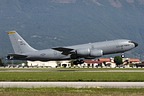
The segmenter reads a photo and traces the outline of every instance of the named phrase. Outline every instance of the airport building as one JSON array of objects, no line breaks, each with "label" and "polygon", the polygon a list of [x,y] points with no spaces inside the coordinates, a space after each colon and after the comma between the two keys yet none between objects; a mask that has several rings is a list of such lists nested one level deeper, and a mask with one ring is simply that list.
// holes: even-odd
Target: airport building
[{"label": "airport building", "polygon": [[38,61],[27,61],[27,66],[30,67],[47,67],[52,68],[63,67],[67,67],[71,66],[70,62],[68,61],[50,61],[46,62]]},{"label": "airport building", "polygon": [[90,69],[90,67],[95,68],[102,67],[100,68],[104,67],[108,67],[112,68],[116,67],[116,65],[113,60],[112,58],[100,58],[96,60],[85,60],[85,64],[84,62],[85,66],[85,67],[89,67]]},{"label": "airport building", "polygon": [[[74,65],[70,62],[72,61],[65,60],[67,61],[50,61],[46,62],[36,61],[27,61],[27,66],[30,67],[41,67],[54,68],[58,68],[62,67],[67,68],[73,68],[77,67],[82,68],[113,68],[117,67],[115,63],[114,62],[114,58],[100,58],[96,60],[84,60],[86,61],[82,64]],[[135,67],[135,65],[141,63],[141,61],[139,59],[135,58],[123,58],[123,64],[120,65],[120,67],[128,68],[131,67]]]}]

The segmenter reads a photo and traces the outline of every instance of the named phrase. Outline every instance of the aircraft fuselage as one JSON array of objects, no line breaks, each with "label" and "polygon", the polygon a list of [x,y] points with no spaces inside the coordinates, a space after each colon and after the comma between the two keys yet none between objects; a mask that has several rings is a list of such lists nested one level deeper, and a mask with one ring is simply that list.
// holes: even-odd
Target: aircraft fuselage
[{"label": "aircraft fuselage", "polygon": [[82,58],[91,59],[102,56],[103,55],[118,53],[122,53],[129,50],[134,48],[135,46],[136,45],[129,40],[115,40],[111,41],[107,41],[101,42],[91,43],[79,45],[72,46],[66,47],[63,48],[69,48],[74,49],[74,51],[78,50],[82,50],[84,49],[89,50],[87,49],[91,50],[95,50],[95,48],[97,52],[97,50],[101,50],[102,52],[100,56],[99,55],[97,56],[91,56],[88,54],[84,55],[86,54],[80,55],[82,54],[76,54],[75,52],[75,55],[77,55],[75,58],[71,57],[71,54],[66,55],[62,54],[62,52],[55,50],[52,49],[40,50],[33,52],[31,52],[23,54],[23,55],[27,55],[28,57],[25,59],[34,60],[46,61],[53,60],[62,60],[73,59]]}]

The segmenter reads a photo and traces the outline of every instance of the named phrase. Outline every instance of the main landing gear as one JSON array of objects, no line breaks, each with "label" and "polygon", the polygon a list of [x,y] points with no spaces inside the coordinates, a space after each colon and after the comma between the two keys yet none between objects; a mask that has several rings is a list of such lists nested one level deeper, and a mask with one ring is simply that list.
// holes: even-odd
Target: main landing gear
[{"label": "main landing gear", "polygon": [[74,65],[83,64],[84,62],[85,61],[81,59],[79,60],[73,61],[73,63]]}]

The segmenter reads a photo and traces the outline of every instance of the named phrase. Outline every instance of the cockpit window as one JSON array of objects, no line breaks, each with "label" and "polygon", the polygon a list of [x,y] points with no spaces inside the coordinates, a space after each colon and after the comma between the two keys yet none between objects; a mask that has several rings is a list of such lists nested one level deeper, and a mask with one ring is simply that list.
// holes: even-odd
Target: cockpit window
[{"label": "cockpit window", "polygon": [[139,44],[133,41],[129,41],[129,43],[133,43],[135,46],[136,48],[138,45]]},{"label": "cockpit window", "polygon": [[129,41],[129,43],[135,43],[133,41]]}]

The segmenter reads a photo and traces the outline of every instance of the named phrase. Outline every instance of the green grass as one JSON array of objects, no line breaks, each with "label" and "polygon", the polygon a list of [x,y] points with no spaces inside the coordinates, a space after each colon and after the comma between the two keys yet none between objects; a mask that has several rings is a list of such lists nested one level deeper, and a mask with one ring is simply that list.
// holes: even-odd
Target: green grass
[{"label": "green grass", "polygon": [[121,82],[144,82],[144,73],[142,72],[125,72],[127,73],[121,72],[69,72],[65,71],[67,72],[1,72],[0,75],[0,81],[83,81],[83,82],[87,81],[91,82],[92,81],[103,82],[101,81],[106,82],[115,82],[113,81],[118,82],[118,81]]},{"label": "green grass", "polygon": [[[89,82],[93,81],[94,82],[119,82],[144,82],[144,69],[142,68],[53,68],[55,69],[51,68],[0,68],[0,81],[45,81],[43,82],[52,81],[80,81],[84,82],[88,81]],[[135,71],[133,72],[129,72],[129,69],[130,70]],[[111,71],[117,71],[115,72],[109,72]],[[127,70],[128,72],[124,72]]]},{"label": "green grass", "polygon": [[144,90],[143,88],[133,89],[134,88],[129,89],[125,89],[109,88],[0,88],[0,96],[144,96]]}]

